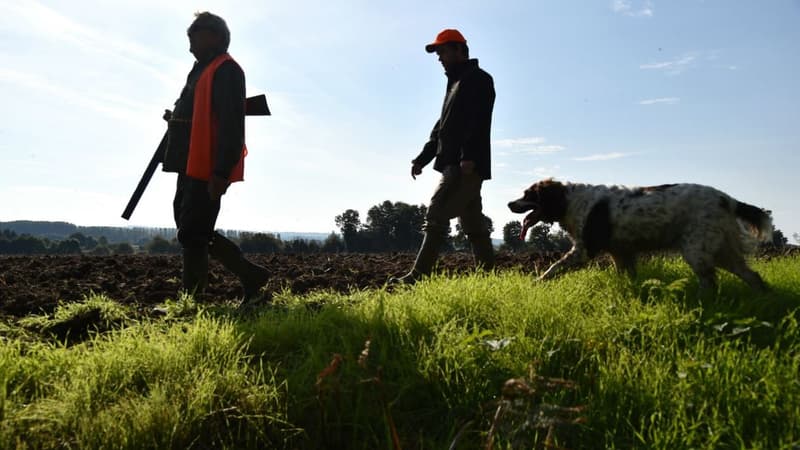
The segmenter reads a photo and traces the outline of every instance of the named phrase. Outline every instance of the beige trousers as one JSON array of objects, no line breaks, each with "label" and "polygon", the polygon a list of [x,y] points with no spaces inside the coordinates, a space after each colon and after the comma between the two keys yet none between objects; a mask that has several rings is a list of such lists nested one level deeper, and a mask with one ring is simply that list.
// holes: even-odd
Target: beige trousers
[{"label": "beige trousers", "polygon": [[461,172],[460,166],[452,165],[445,168],[440,181],[431,199],[426,216],[425,231],[429,233],[446,233],[451,219],[458,217],[462,229],[466,235],[488,235],[488,230],[482,214],[482,201],[480,193],[483,181],[480,175],[474,172],[468,175]]}]

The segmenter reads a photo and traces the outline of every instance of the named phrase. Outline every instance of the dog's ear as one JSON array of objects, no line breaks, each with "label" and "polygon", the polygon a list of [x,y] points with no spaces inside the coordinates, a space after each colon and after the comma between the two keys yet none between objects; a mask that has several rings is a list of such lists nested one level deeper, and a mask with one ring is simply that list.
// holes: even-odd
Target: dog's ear
[{"label": "dog's ear", "polygon": [[544,182],[540,182],[538,188],[538,195],[542,210],[543,219],[553,222],[559,220],[566,214],[567,204],[566,194],[567,190],[565,185],[551,178]]},{"label": "dog's ear", "polygon": [[529,202],[533,202],[538,203],[540,197],[539,186],[535,184],[528,189],[524,191],[523,199]]}]

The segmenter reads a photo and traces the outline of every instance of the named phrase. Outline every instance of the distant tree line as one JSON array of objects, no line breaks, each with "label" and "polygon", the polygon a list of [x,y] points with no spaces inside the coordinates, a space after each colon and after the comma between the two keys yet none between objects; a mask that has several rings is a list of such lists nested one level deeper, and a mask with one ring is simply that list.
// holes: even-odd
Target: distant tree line
[{"label": "distant tree line", "polygon": [[[416,251],[419,247],[424,236],[424,225],[427,208],[424,204],[414,205],[387,200],[370,208],[367,212],[365,222],[362,223],[359,212],[353,209],[348,209],[335,217],[335,224],[339,227],[346,251],[371,253],[382,252],[401,252]],[[448,238],[444,244],[443,251],[462,251],[469,250],[470,246],[467,237],[461,228],[460,224],[456,223],[454,235],[452,228],[448,230]],[[494,231],[493,223],[490,217],[483,215],[490,233]]]},{"label": "distant tree line", "polygon": [[87,237],[92,237],[96,239],[104,238],[108,244],[129,243],[135,246],[144,245],[156,236],[166,236],[175,234],[175,228],[151,227],[121,227],[99,226],[78,226],[69,222],[39,221],[28,221],[20,220],[18,221],[0,222],[0,230],[9,230],[14,232],[18,235],[24,234],[52,241],[58,241],[65,240],[76,234],[80,234]]},{"label": "distant tree line", "polygon": [[[314,253],[362,252],[366,253],[389,252],[415,252],[419,247],[424,235],[424,225],[427,208],[424,204],[414,205],[387,200],[370,208],[363,223],[358,210],[348,209],[335,217],[335,223],[341,233],[331,233],[323,240],[296,238],[283,241],[280,234],[231,231],[221,231],[230,239],[237,243],[244,253],[291,253],[295,254]],[[134,243],[124,242],[111,243],[105,236],[93,237],[77,231],[62,239],[54,239],[2,229],[0,233],[0,254],[11,255],[61,255],[78,254],[103,255],[145,253],[150,254],[179,254],[182,248],[175,238],[167,239],[160,234]],[[526,240],[520,236],[522,225],[518,220],[506,223],[502,229],[503,242],[499,250],[513,252],[535,251],[548,252],[563,252],[569,250],[572,244],[569,238],[562,230],[543,223],[538,224],[530,229]],[[457,222],[455,228],[448,231],[448,238],[444,245],[443,251],[470,251],[470,243]],[[783,248],[788,245],[788,240],[780,230],[774,230],[772,242],[765,244],[764,248]],[[43,228],[54,234],[56,228],[64,228],[64,223],[55,223]],[[494,231],[492,220],[484,215],[488,230]],[[794,233],[793,238],[800,243],[800,235]],[[88,229],[98,229],[103,227],[82,227]]]},{"label": "distant tree line", "polygon": [[376,252],[409,251],[418,248],[423,238],[423,226],[427,209],[425,205],[411,205],[401,202],[392,202],[387,200],[368,209],[365,223],[362,223],[359,212],[353,209],[348,209],[335,217],[335,224],[340,230],[345,249],[349,252]]},{"label": "distant tree line", "polygon": [[126,242],[111,244],[105,237],[95,238],[86,236],[81,233],[75,233],[63,240],[52,240],[46,237],[42,238],[33,236],[27,233],[19,234],[10,230],[1,230],[0,235],[0,254],[13,255],[19,255],[56,254],[60,255],[77,254],[107,255],[112,254],[134,254],[134,248],[131,244]]},{"label": "distant tree line", "polygon": [[[0,230],[0,255],[107,255],[140,253],[145,254],[180,254],[181,246],[176,238],[168,239],[158,235],[140,245],[133,245],[129,243],[110,243],[103,235],[97,239],[76,232],[63,240],[53,240],[25,234],[19,234],[9,230]],[[295,239],[284,241],[277,235],[270,233],[254,233],[243,232],[235,233],[237,237],[227,236],[239,244],[242,250],[249,253],[332,253],[344,251],[344,242],[337,234],[332,233],[323,241],[308,239]]]},{"label": "distant tree line", "polygon": [[569,250],[572,246],[572,242],[564,231],[561,230],[544,223],[540,223],[532,227],[528,232],[527,241],[521,237],[522,225],[520,221],[511,221],[506,224],[503,229],[503,243],[500,249],[512,252],[532,251],[545,252],[564,252]]}]

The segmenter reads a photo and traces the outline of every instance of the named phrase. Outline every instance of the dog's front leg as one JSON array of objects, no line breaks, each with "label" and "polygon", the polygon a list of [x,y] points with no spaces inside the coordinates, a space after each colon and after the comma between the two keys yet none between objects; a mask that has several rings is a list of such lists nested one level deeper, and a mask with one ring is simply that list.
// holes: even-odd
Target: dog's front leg
[{"label": "dog's front leg", "polygon": [[541,280],[551,279],[569,269],[582,264],[586,261],[587,258],[585,249],[581,246],[576,245],[558,261],[552,264],[539,278]]}]

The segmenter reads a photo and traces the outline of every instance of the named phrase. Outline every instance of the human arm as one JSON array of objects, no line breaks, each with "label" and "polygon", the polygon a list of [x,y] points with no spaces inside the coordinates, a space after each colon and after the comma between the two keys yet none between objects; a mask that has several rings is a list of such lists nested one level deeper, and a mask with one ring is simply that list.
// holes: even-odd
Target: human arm
[{"label": "human arm", "polygon": [[233,169],[239,162],[244,144],[245,92],[245,81],[244,74],[237,64],[231,61],[221,64],[214,74],[212,89],[212,108],[217,121],[217,128],[216,145],[212,175],[228,180]]},{"label": "human arm", "polygon": [[477,166],[483,167],[489,163],[490,133],[492,113],[495,97],[494,85],[491,76],[482,71],[475,71],[469,76],[462,80],[459,87],[460,103],[463,112],[459,121],[462,132],[459,159],[463,173],[470,173],[475,170]]},{"label": "human arm", "polygon": [[418,156],[412,160],[411,176],[415,179],[417,175],[421,175],[422,168],[435,158],[437,152],[439,128],[440,122],[438,119],[431,132],[429,139]]}]

